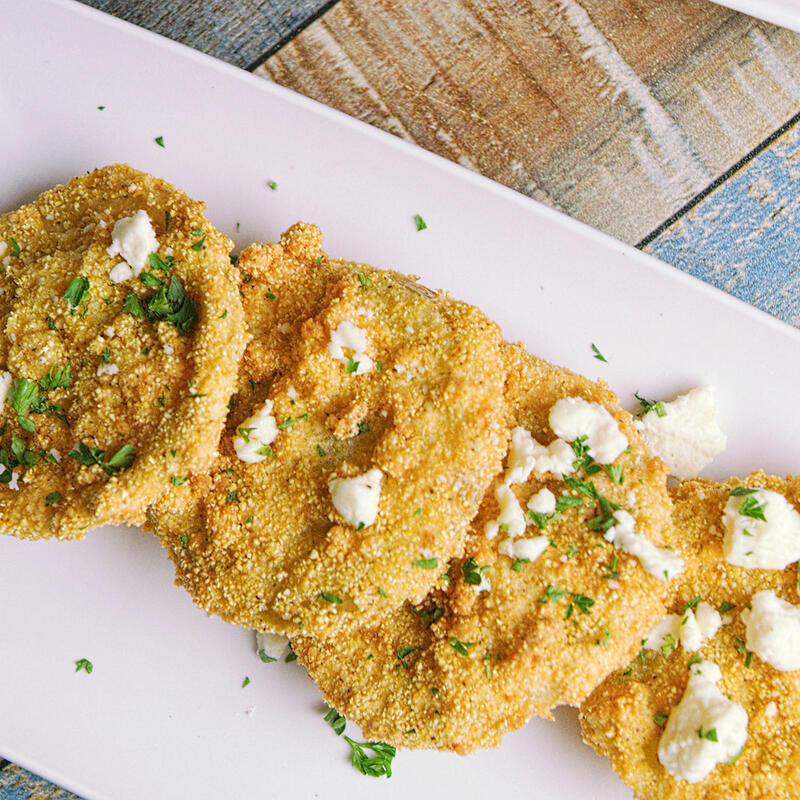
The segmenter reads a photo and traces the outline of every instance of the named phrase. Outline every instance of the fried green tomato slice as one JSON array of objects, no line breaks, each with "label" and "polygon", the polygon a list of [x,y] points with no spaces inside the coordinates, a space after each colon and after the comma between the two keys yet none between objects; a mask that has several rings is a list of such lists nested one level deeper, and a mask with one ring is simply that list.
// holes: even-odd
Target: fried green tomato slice
[{"label": "fried green tomato slice", "polygon": [[201,607],[239,625],[287,634],[303,630],[325,635],[349,618],[372,619],[408,600],[421,601],[451,558],[462,551],[467,528],[499,464],[507,437],[499,329],[476,308],[431,291],[398,274],[326,257],[317,227],[297,223],[276,244],[251,246],[239,257],[246,321],[254,337],[246,349],[218,460],[210,474],[192,478],[152,508],[151,523],[175,563],[177,580]]},{"label": "fried green tomato slice", "polygon": [[87,529],[106,523],[144,523],[146,508],[192,467],[200,470],[212,463],[245,340],[242,308],[229,256],[232,243],[203,217],[204,206],[166,182],[121,164],[93,171],[47,191],[30,204],[0,217],[0,285],[0,364],[0,531],[25,538],[81,538]]},{"label": "fried green tomato slice", "polygon": [[[581,706],[582,736],[597,752],[609,758],[613,768],[640,800],[709,800],[713,798],[795,800],[800,796],[800,670],[778,669],[754,651],[751,633],[745,623],[759,602],[753,598],[763,591],[795,606],[799,605],[796,563],[781,569],[741,567],[729,563],[725,554],[725,509],[733,498],[739,506],[750,496],[746,489],[766,489],[783,496],[795,510],[800,511],[800,479],[795,477],[784,480],[758,471],[745,480],[734,478],[721,483],[697,479],[678,484],[671,492],[674,503],[674,541],[687,560],[687,569],[675,583],[670,608],[676,628],[670,635],[668,620],[628,666],[611,674]],[[694,672],[707,673],[719,695],[714,704],[736,704],[746,712],[746,741],[733,743],[733,753],[719,753],[728,737],[717,724],[695,720],[684,745],[685,753],[694,755],[679,772],[693,778],[678,777],[661,762],[660,753],[676,728],[688,720],[685,696]],[[694,643],[687,643],[682,631],[705,617],[717,620]],[[697,766],[704,755],[701,748],[707,749],[706,776],[692,775],[685,767]],[[774,498],[764,505],[767,521],[774,515]],[[752,528],[756,517],[749,517],[744,524]]]},{"label": "fried green tomato slice", "polygon": [[[399,746],[468,752],[497,745],[504,734],[523,725],[534,713],[548,718],[554,706],[580,703],[609,671],[630,661],[642,637],[664,613],[665,582],[645,571],[637,559],[605,540],[622,508],[634,517],[637,535],[659,544],[671,516],[663,462],[648,455],[630,416],[606,387],[527,354],[520,346],[507,346],[507,396],[515,428],[505,470],[498,473],[473,524],[464,555],[442,571],[435,588],[421,605],[407,604],[370,626],[352,627],[332,637],[293,636],[293,648],[330,705],[362,727],[365,736]],[[586,451],[588,438],[579,435],[571,445],[554,437],[552,409],[567,401],[609,421],[623,437],[601,466]],[[525,475],[514,440],[527,438],[519,430],[530,432],[539,447],[534,468]],[[589,447],[600,456],[602,441]]]}]

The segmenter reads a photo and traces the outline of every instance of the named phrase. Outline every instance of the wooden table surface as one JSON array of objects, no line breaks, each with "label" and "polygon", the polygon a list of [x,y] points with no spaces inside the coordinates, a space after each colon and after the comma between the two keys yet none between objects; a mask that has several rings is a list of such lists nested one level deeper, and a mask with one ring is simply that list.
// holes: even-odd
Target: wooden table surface
[{"label": "wooden table surface", "polygon": [[[800,325],[800,272],[798,268],[800,177],[800,35],[702,0],[404,0],[185,0],[179,4],[151,0],[83,0],[90,5],[184,43],[316,99],[479,172],[636,246],[794,325]],[[7,762],[0,757],[0,800],[74,800],[75,796]]]}]

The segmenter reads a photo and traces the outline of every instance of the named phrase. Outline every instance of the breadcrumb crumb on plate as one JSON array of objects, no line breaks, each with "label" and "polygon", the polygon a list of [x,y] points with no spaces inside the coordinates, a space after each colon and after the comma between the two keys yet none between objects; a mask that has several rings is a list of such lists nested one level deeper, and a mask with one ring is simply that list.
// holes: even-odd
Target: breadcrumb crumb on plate
[{"label": "breadcrumb crumb on plate", "polygon": [[[679,616],[678,625],[703,602],[718,610],[723,623],[712,637],[703,639],[698,648],[689,650],[677,640],[668,640],[653,649],[645,649],[624,668],[613,673],[590,696],[580,709],[583,738],[599,753],[610,759],[612,767],[641,800],[710,800],[714,798],[796,800],[800,797],[800,671],[778,671],[750,650],[744,617],[755,593],[768,590],[797,607],[800,601],[796,563],[782,570],[744,568],[727,563],[723,550],[723,511],[733,492],[762,487],[781,494],[800,512],[800,477],[779,478],[757,471],[745,480],[733,478],[722,483],[699,479],[680,483],[671,490],[674,506],[673,544],[681,548],[688,569],[674,583],[670,611]],[[658,758],[659,745],[670,715],[685,693],[691,668],[700,670],[707,661],[719,666],[722,677],[716,684],[725,697],[743,707],[747,715],[747,738],[740,754],[728,763],[717,763],[703,779],[693,783],[670,775]]]},{"label": "breadcrumb crumb on plate", "polygon": [[[166,182],[121,164],[93,171],[47,191],[30,204],[0,217],[0,242],[6,243],[0,298],[4,334],[0,339],[0,363],[9,384],[0,415],[0,530],[25,538],[81,538],[87,529],[106,523],[144,523],[145,509],[171,486],[170,479],[207,466],[213,459],[245,338],[242,310],[230,264],[231,243],[203,217],[204,206]],[[133,262],[125,280],[116,283],[109,277],[116,264],[125,264],[115,244],[130,217],[138,227],[122,252]]]},{"label": "breadcrumb crumb on plate", "polygon": [[[443,569],[436,586],[421,605],[408,604],[371,626],[352,626],[330,637],[293,636],[293,648],[331,706],[360,725],[365,735],[403,747],[454,750],[460,753],[497,745],[504,734],[523,725],[533,713],[549,718],[555,705],[576,705],[613,669],[626,663],[639,647],[639,641],[663,614],[666,583],[647,573],[635,558],[605,542],[602,531],[589,528],[600,512],[599,503],[573,487],[592,485],[608,502],[635,508],[638,530],[656,543],[662,542],[670,507],[663,464],[648,455],[629,415],[606,387],[529,355],[519,346],[507,346],[508,377],[506,387],[513,425],[523,426],[542,445],[553,440],[549,412],[561,398],[578,397],[606,408],[631,446],[608,466],[623,482],[614,482],[604,468],[570,471],[580,484],[567,485],[561,475],[534,470],[509,488],[521,509],[532,505],[552,511],[526,513],[526,529],[515,536],[512,523],[492,534],[501,509],[496,496],[510,470],[498,473],[471,527],[465,553]],[[543,552],[529,561],[506,554],[510,547],[545,537]],[[551,503],[543,488],[555,495]]]}]

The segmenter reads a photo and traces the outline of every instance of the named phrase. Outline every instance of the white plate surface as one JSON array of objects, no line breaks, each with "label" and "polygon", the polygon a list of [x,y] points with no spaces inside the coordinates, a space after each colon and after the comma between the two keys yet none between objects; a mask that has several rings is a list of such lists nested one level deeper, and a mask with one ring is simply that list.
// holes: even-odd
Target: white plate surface
[{"label": "white plate surface", "polygon": [[[717,385],[730,446],[707,473],[717,478],[762,467],[781,474],[797,469],[800,418],[795,409],[800,341],[797,331],[591,229],[476,175],[262,80],[70,2],[55,0],[0,0],[0,151],[3,155],[0,209],[12,209],[47,187],[93,167],[122,160],[168,179],[208,202],[208,215],[241,245],[273,237],[300,217],[323,226],[328,252],[420,274],[428,285],[446,288],[498,318],[508,339],[524,339],[536,353],[610,383],[627,403],[635,390],[658,398],[706,381]],[[506,738],[500,748],[464,758],[436,753],[400,752],[391,780],[363,778],[347,762],[347,747],[322,721],[320,696],[298,665],[259,663],[249,633],[205,617],[172,582],[172,567],[151,536],[133,529],[102,529],[78,543],[24,542],[0,536],[0,753],[91,799],[341,797],[503,796],[523,792],[542,798],[589,797],[609,800],[631,796],[601,759],[579,741],[575,712],[559,711],[555,724],[537,720]],[[94,674],[74,673],[73,662],[85,656],[94,662]],[[591,357],[592,341],[608,356],[608,365]],[[430,227],[417,234],[412,218],[420,212]],[[164,136],[164,150],[152,140]]]},{"label": "white plate surface", "polygon": [[726,6],[760,19],[768,21],[796,31],[800,31],[800,0],[715,0],[718,4]]}]

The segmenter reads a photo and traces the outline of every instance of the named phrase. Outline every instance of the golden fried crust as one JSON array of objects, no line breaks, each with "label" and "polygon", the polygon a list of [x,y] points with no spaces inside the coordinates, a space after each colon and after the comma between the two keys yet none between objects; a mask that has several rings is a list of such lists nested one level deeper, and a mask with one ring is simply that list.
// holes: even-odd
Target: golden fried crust
[{"label": "golden fried crust", "polygon": [[[642,800],[710,800],[720,798],[735,800],[797,799],[800,795],[800,672],[780,672],[751,653],[747,667],[745,626],[739,615],[757,591],[770,589],[788,602],[798,604],[796,564],[782,571],[738,568],[725,562],[722,547],[724,533],[720,517],[732,489],[738,486],[767,488],[782,494],[800,511],[800,477],[778,478],[758,471],[745,480],[731,479],[721,484],[699,479],[678,484],[671,492],[674,503],[674,538],[687,560],[687,570],[674,584],[676,591],[669,611],[682,614],[687,602],[699,596],[716,608],[725,602],[736,606],[726,614],[732,620],[698,651],[703,660],[711,660],[721,668],[720,691],[745,708],[749,719],[747,741],[740,757],[731,765],[719,765],[703,780],[695,784],[672,778],[658,761],[657,752],[662,730],[653,720],[658,711],[667,715],[682,697],[688,681],[689,654],[680,646],[666,658],[661,652],[645,651],[622,671],[617,671],[601,684],[581,707],[582,736],[597,752],[608,757],[614,769]],[[771,718],[765,710],[774,701],[778,713]]]},{"label": "golden fried crust", "polygon": [[[203,206],[169,184],[121,164],[100,169],[43,193],[34,203],[0,217],[0,241],[7,246],[2,281],[0,359],[14,379],[42,380],[52,368],[70,367],[70,386],[42,392],[50,413],[28,413],[36,432],[27,430],[8,400],[3,404],[0,444],[7,459],[23,439],[27,460],[39,459],[34,465],[14,467],[19,476],[19,491],[0,486],[0,530],[24,537],[81,538],[87,528],[106,523],[143,523],[146,507],[192,467],[201,470],[212,462],[245,339],[242,308],[229,259],[231,243],[203,217]],[[121,259],[107,254],[115,221],[145,209],[157,234],[160,256],[173,252],[173,271],[196,304],[199,320],[191,331],[182,336],[171,322],[136,318],[122,309],[126,295],[132,291],[143,301],[155,292],[135,277],[114,285],[108,273]],[[105,451],[100,460],[108,463],[124,444],[136,448],[132,465],[111,476],[99,465],[85,465],[67,455],[79,444]],[[78,276],[89,280],[89,293],[72,313],[63,293]],[[96,374],[103,365],[111,366],[113,374]]]},{"label": "golden fried crust", "polygon": [[[283,235],[279,244],[251,246],[239,258],[246,316],[254,337],[245,352],[231,414],[221,442],[221,456],[210,476],[192,480],[153,509],[151,523],[175,562],[177,579],[200,606],[238,625],[289,633],[302,629],[323,635],[349,617],[374,618],[408,600],[422,600],[441,570],[414,566],[413,562],[433,558],[443,565],[462,550],[467,527],[500,463],[507,438],[499,329],[475,308],[427,290],[403,276],[325,257],[319,230],[310,224],[296,224]],[[334,509],[327,481],[334,476],[351,477],[377,467],[384,474],[376,522],[361,531],[346,523]],[[271,445],[274,456],[254,465],[239,460],[231,446],[240,426],[268,398],[280,432]],[[328,352],[331,333],[346,319],[366,333],[374,370],[355,375]]]},{"label": "golden fried crust", "polygon": [[[408,604],[371,627],[351,628],[335,637],[294,636],[294,649],[330,705],[361,726],[366,736],[399,746],[456,750],[460,753],[496,745],[505,733],[521,726],[534,713],[548,717],[553,706],[579,703],[609,671],[627,662],[638,648],[640,639],[664,613],[665,584],[644,572],[637,560],[613,548],[585,524],[598,512],[595,505],[554,476],[534,472],[527,482],[512,486],[522,506],[545,485],[556,495],[580,496],[584,506],[569,508],[543,530],[553,544],[535,561],[518,565],[497,550],[503,535],[489,541],[484,534],[485,523],[499,514],[493,490],[503,477],[498,475],[473,524],[464,556],[452,563],[447,577],[417,608]],[[632,447],[615,462],[623,468],[624,484],[616,485],[604,472],[591,476],[596,488],[610,500],[628,508],[635,506],[638,531],[659,543],[670,516],[665,471],[660,460],[649,457],[627,414],[607,388],[526,354],[520,347],[508,346],[509,376],[506,387],[514,425],[524,426],[543,444],[554,439],[547,420],[551,407],[560,397],[577,396],[602,404],[612,413]],[[490,591],[480,591],[465,582],[464,563],[471,557],[478,569],[485,567]],[[531,525],[527,536],[543,533]]]}]

